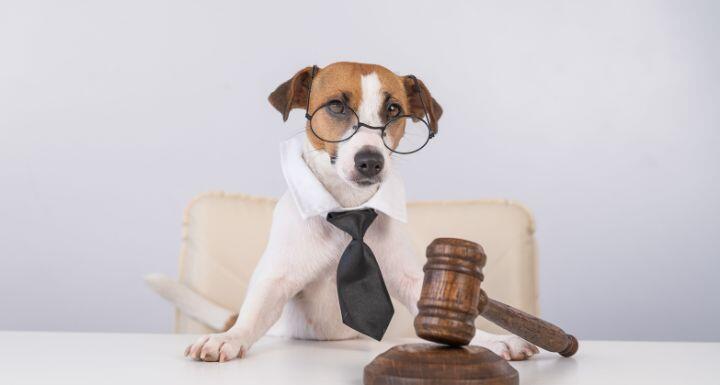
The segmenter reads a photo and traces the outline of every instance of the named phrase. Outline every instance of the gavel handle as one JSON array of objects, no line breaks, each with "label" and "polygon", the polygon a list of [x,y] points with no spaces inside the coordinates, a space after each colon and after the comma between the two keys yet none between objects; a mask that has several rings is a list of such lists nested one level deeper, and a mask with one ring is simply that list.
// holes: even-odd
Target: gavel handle
[{"label": "gavel handle", "polygon": [[488,298],[488,302],[481,311],[480,315],[499,326],[548,351],[556,352],[565,357],[569,357],[576,353],[578,349],[578,341],[574,336],[567,334],[560,328],[550,323],[510,306]]}]

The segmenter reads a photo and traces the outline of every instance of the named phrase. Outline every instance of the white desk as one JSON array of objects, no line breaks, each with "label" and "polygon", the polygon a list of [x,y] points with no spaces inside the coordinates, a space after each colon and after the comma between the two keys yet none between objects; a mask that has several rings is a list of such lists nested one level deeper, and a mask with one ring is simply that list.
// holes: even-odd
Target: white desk
[{"label": "white desk", "polygon": [[[264,338],[255,345],[246,358],[221,364],[190,361],[182,356],[184,349],[196,336],[185,335],[0,332],[0,385],[40,384],[70,384],[177,385],[226,384],[239,385],[310,384],[317,385],[362,384],[362,368],[376,356],[393,345],[414,340],[376,342],[369,340],[330,342],[315,342]],[[580,350],[575,357],[567,359],[545,352],[527,361],[511,363],[520,372],[520,384],[551,384],[555,385],[618,384],[720,384],[720,343],[674,343],[581,341]]]}]

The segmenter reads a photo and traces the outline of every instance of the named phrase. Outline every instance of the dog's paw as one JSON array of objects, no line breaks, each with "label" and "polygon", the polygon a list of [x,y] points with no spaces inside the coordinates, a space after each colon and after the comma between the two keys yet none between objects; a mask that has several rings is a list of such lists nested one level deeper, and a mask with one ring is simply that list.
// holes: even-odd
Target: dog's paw
[{"label": "dog's paw", "polygon": [[222,333],[212,334],[203,336],[194,343],[187,347],[185,351],[185,356],[196,360],[210,362],[223,362],[237,358],[243,358],[249,346],[245,338],[240,334],[229,332]]},{"label": "dog's paw", "polygon": [[537,347],[521,338],[514,335],[490,335],[472,342],[475,344],[482,346],[490,350],[501,357],[507,360],[524,360],[529,358],[535,354],[540,353]]}]

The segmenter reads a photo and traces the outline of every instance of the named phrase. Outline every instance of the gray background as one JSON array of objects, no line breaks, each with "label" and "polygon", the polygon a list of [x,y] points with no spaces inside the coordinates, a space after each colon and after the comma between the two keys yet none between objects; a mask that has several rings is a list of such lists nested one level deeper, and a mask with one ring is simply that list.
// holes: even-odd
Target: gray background
[{"label": "gray background", "polygon": [[0,329],[168,332],[171,327],[171,307],[145,287],[141,275],[150,272],[176,273],[182,209],[193,196],[208,189],[277,196],[285,189],[278,163],[278,143],[303,127],[302,113],[295,111],[286,125],[265,100],[269,92],[303,66],[345,60],[381,63],[400,74],[414,73],[425,81],[445,110],[438,136],[426,150],[401,162],[411,199],[513,198],[529,206],[537,216],[542,314],[585,339],[720,340],[719,280],[720,264],[720,109],[719,3],[711,1],[629,1],[365,2],[179,1],[4,1],[0,4]]}]

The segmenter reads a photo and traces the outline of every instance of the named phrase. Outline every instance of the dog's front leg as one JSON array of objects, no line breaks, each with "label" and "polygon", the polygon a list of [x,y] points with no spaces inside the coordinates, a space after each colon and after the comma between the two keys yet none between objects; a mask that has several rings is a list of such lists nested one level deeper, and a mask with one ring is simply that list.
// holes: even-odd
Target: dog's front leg
[{"label": "dog's front leg", "polygon": [[304,225],[292,203],[286,195],[278,203],[268,245],[253,274],[235,325],[225,332],[203,336],[186,349],[186,355],[196,360],[213,361],[224,361],[244,356],[250,346],[263,336],[280,317],[286,303],[328,266],[337,261],[332,259],[333,252],[324,252],[322,232],[317,230],[321,225],[329,226],[320,218],[315,226]]},{"label": "dog's front leg", "polygon": [[495,334],[484,331],[480,329],[476,329],[475,335],[471,342],[472,345],[477,345],[482,346],[490,350],[507,360],[524,360],[540,352],[536,346],[517,336],[512,334]]},{"label": "dog's front leg", "polygon": [[253,282],[248,289],[246,297],[240,311],[235,325],[225,332],[207,335],[203,336],[186,349],[186,355],[197,360],[222,362],[235,358],[242,358],[253,343],[263,336],[267,331],[279,318],[287,301],[300,290],[297,285],[285,277],[280,276],[272,277],[267,277],[261,272],[253,275]]}]

